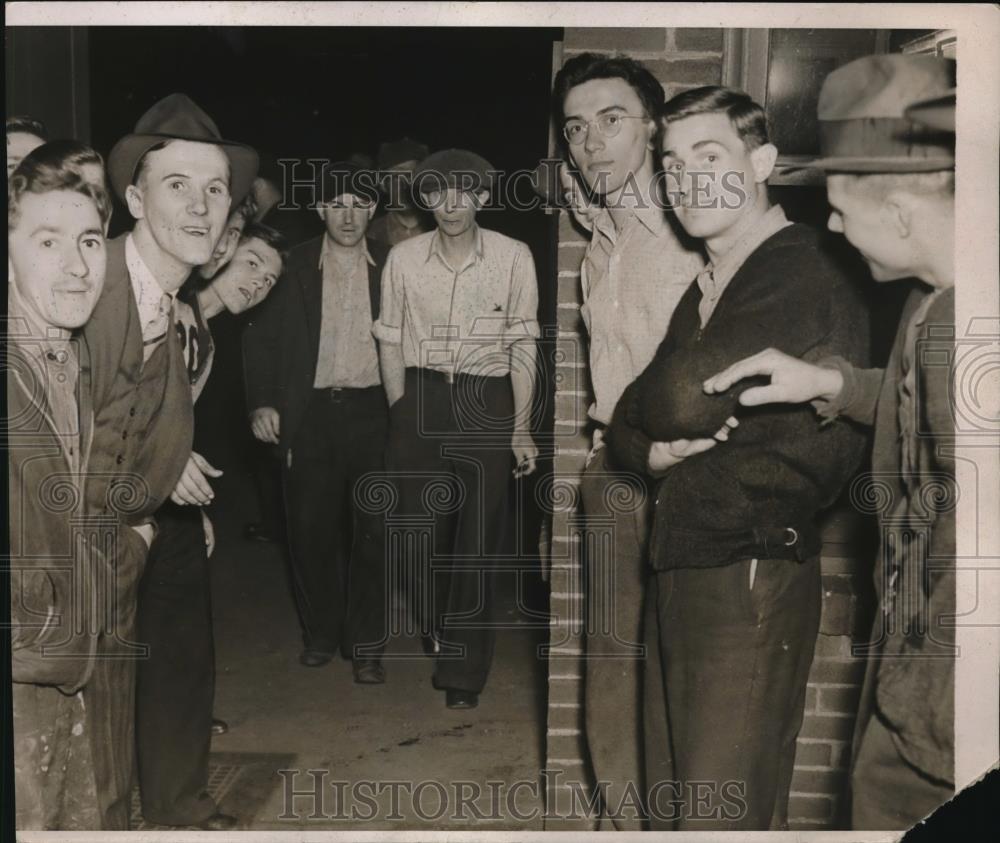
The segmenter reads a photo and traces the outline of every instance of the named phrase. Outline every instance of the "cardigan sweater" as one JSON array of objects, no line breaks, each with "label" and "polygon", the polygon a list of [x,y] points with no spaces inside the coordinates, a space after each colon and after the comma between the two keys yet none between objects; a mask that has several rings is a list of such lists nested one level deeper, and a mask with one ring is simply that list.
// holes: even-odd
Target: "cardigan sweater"
[{"label": "cardigan sweater", "polygon": [[706,395],[701,387],[705,379],[746,357],[770,347],[809,361],[836,354],[863,368],[868,360],[869,326],[864,299],[854,283],[822,247],[819,233],[798,223],[773,234],[749,256],[726,287],[709,322],[702,328],[697,308],[703,293],[692,284],[678,305],[665,338],[647,369],[629,386],[616,409],[607,437],[614,457],[627,469],[646,475],[651,442],[712,437],[732,414],[741,422],[728,441],[671,467],[659,483],[649,557],[654,569],[719,566],[754,557],[809,559],[820,551],[817,513],[834,502],[861,462],[868,439],[863,429],[843,419],[822,425],[811,406],[776,405],[742,408],[737,398],[750,382],[742,381],[723,394]]}]

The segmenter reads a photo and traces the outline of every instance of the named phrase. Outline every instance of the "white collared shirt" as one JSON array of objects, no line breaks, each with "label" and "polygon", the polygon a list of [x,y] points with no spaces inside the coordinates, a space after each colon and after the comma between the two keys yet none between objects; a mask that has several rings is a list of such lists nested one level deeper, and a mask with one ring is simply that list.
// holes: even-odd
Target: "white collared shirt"
[{"label": "white collared shirt", "polygon": [[162,332],[159,326],[162,322],[160,307],[164,295],[170,296],[171,304],[176,297],[176,292],[166,293],[142,258],[134,242],[132,233],[126,236],[125,251],[125,261],[138,311],[142,328],[142,336],[144,341],[155,339],[157,334]]}]

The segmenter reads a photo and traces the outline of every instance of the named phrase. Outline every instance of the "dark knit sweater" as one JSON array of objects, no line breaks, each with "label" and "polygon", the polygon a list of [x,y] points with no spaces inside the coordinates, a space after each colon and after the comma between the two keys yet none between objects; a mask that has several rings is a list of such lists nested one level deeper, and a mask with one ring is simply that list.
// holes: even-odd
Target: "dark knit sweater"
[{"label": "dark knit sweater", "polygon": [[[693,283],[677,306],[666,336],[649,366],[628,388],[618,403],[607,437],[617,463],[630,470],[646,474],[651,442],[712,437],[732,414],[741,420],[729,441],[671,467],[659,484],[649,561],[657,569],[718,566],[753,557],[806,559],[819,552],[817,513],[834,502],[863,458],[867,439],[864,430],[843,419],[823,425],[810,404],[742,408],[737,397],[749,384],[741,381],[724,394],[705,395],[702,382],[740,359],[771,347],[810,361],[836,354],[859,366],[868,365],[869,327],[866,306],[857,286],[821,247],[819,233],[804,225],[792,225],[771,236],[749,256],[725,289],[706,327],[701,329],[698,308],[702,293]],[[789,527],[795,530],[798,540],[787,545]]]}]

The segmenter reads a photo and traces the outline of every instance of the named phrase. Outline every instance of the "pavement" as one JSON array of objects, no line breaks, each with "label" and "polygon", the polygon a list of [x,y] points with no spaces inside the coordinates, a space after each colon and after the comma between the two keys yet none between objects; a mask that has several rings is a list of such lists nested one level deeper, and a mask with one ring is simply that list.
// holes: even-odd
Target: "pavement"
[{"label": "pavement", "polygon": [[244,470],[230,468],[214,484],[217,502],[210,509],[218,542],[211,564],[217,670],[215,715],[229,722],[229,733],[213,739],[212,754],[274,756],[274,769],[253,799],[241,797],[238,787],[222,801],[222,808],[240,816],[242,827],[253,830],[525,830],[542,828],[546,666],[537,648],[548,639],[545,623],[518,608],[514,576],[500,576],[495,595],[496,617],[508,623],[499,631],[492,672],[477,709],[454,712],[445,708],[444,693],[431,687],[432,664],[415,636],[395,638],[385,664],[387,679],[383,686],[354,685],[350,662],[339,657],[321,668],[305,668],[298,663],[301,639],[282,546],[244,540],[243,527],[258,516],[251,478]]}]

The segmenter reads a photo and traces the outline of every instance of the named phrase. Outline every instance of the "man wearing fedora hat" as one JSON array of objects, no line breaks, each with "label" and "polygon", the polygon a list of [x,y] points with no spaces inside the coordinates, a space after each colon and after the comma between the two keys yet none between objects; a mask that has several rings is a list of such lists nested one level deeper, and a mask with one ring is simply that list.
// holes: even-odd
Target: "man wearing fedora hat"
[{"label": "man wearing fedora hat", "polygon": [[414,174],[414,186],[434,215],[438,228],[398,244],[391,250],[382,278],[382,311],[373,331],[380,340],[381,364],[390,410],[387,468],[398,476],[401,512],[434,520],[432,552],[401,560],[417,572],[414,588],[424,603],[417,608],[426,633],[436,634],[435,687],[445,691],[448,708],[474,708],[488,677],[493,651],[491,560],[502,553],[512,450],[517,478],[533,471],[538,451],[530,432],[536,360],[537,290],[533,256],[525,244],[479,226],[475,219],[488,198],[493,169],[483,157],[467,150],[449,149],[428,156]]},{"label": "man wearing fedora hat", "polygon": [[360,684],[380,684],[385,680],[380,655],[387,624],[382,520],[356,504],[355,486],[366,473],[383,471],[387,409],[372,326],[379,313],[379,283],[387,249],[365,236],[378,199],[373,172],[358,165],[342,161],[323,167],[317,211],[327,231],[292,250],[281,284],[266,312],[245,330],[244,341],[245,373],[252,431],[258,440],[280,446],[293,586],[303,632],[302,665],[315,668],[327,664],[339,650],[351,657],[354,680]]},{"label": "man wearing fedora hat", "polygon": [[141,642],[135,642],[136,587],[155,528],[154,513],[170,495],[191,457],[193,422],[191,389],[178,335],[171,327],[175,295],[194,267],[208,262],[223,230],[231,203],[243,200],[256,173],[257,155],[251,148],[223,139],[213,121],[185,95],[173,94],[156,103],[112,149],[107,167],[110,184],[136,221],[132,231],[109,242],[105,288],[82,335],[87,349],[94,417],[92,456],[85,491],[87,504],[113,524],[116,547],[109,565],[113,601],[99,646],[101,656],[85,692],[103,827],[110,829],[128,828],[134,743],[134,702],[135,656],[141,656]]},{"label": "man wearing fedora hat", "polygon": [[829,228],[842,234],[861,252],[877,282],[919,278],[906,303],[886,369],[861,369],[836,356],[809,363],[771,348],[733,365],[704,382],[707,392],[723,392],[746,377],[769,377],[770,383],[741,392],[742,405],[811,402],[825,424],[840,417],[874,427],[872,470],[879,488],[880,555],[875,567],[875,588],[879,599],[855,736],[852,776],[852,824],[859,829],[901,829],[915,824],[952,796],[954,789],[954,663],[955,563],[954,458],[947,453],[956,436],[949,382],[954,352],[954,135],[954,61],[930,56],[888,55],[861,58],[832,72],[824,82],[818,105],[822,157],[807,164],[825,172],[831,209]]}]

